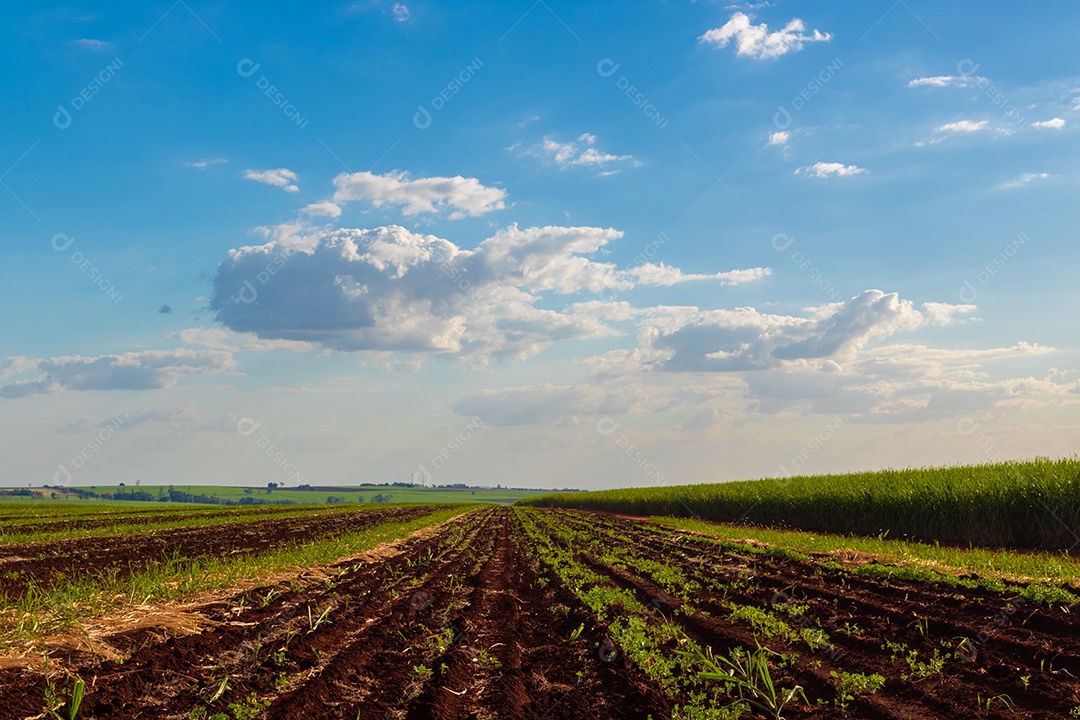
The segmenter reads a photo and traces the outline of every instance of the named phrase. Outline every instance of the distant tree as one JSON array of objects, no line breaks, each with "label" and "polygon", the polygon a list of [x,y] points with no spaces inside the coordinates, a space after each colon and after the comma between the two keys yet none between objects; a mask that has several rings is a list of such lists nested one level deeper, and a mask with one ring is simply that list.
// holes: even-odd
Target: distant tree
[{"label": "distant tree", "polygon": [[267,494],[271,493],[274,489],[279,487],[279,483],[273,482],[268,482],[267,485]]},{"label": "distant tree", "polygon": [[51,493],[51,497],[54,501],[55,500],[58,498],[58,494],[55,491]]},{"label": "distant tree", "polygon": [[126,487],[125,483],[124,482],[120,482],[118,486],[121,487]]},{"label": "distant tree", "polygon": [[249,487],[245,488],[244,488],[243,492],[248,495],[250,495],[253,493],[253,489]]}]

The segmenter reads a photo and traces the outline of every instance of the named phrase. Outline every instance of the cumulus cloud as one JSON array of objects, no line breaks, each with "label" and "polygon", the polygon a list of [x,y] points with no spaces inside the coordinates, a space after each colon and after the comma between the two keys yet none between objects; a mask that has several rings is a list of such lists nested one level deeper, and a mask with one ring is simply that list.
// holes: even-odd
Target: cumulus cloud
[{"label": "cumulus cloud", "polygon": [[792,134],[788,131],[777,131],[769,135],[768,144],[771,145],[786,146]]},{"label": "cumulus cloud", "polygon": [[398,226],[370,229],[313,229],[305,233],[291,226],[263,245],[232,250],[219,266],[210,305],[225,328],[266,339],[311,342],[327,348],[350,351],[402,351],[446,354],[451,356],[528,355],[560,339],[598,338],[618,334],[587,308],[573,306],[562,311],[537,307],[548,296],[629,290],[638,285],[671,285],[679,282],[710,281],[732,285],[766,276],[768,269],[754,268],[711,275],[683,275],[675,268],[650,264],[627,270],[588,257],[623,235],[618,230],[589,227],[507,227],[469,251],[437,236],[417,234]]},{"label": "cumulus cloud", "polygon": [[803,167],[795,170],[794,175],[804,175],[808,177],[819,178],[827,178],[833,176],[848,176],[865,173],[866,170],[855,165],[846,165],[836,162],[817,162],[810,166]]},{"label": "cumulus cloud", "polygon": [[318,216],[325,216],[333,218],[339,217],[342,213],[341,206],[329,201],[323,201],[309,204],[303,208],[302,212],[309,215]]},{"label": "cumulus cloud", "polygon": [[115,390],[146,390],[172,387],[184,376],[228,372],[235,368],[231,353],[180,349],[172,352],[160,351],[135,352],[92,357],[70,356],[36,360],[31,366],[24,365],[25,370],[33,369],[38,374],[36,378],[11,383],[0,388],[0,397],[11,398],[68,391]]},{"label": "cumulus cloud", "polygon": [[[623,167],[638,167],[642,164],[632,155],[618,155],[599,150],[596,146],[597,137],[589,133],[582,133],[575,142],[560,142],[547,135],[541,142],[521,151],[522,154],[539,158],[543,161],[553,164],[563,170],[574,167],[582,167],[596,170],[602,175],[611,175],[616,173]],[[516,149],[515,145],[511,150]]]},{"label": "cumulus cloud", "polygon": [[927,302],[923,304],[924,313],[928,321],[932,325],[944,326],[960,322],[963,322],[955,316],[962,315],[968,315],[976,311],[977,307],[972,304],[963,304],[959,305],[946,303]]},{"label": "cumulus cloud", "polygon": [[699,42],[711,44],[723,48],[735,39],[738,56],[759,59],[776,59],[790,52],[802,50],[805,43],[830,41],[833,36],[829,33],[823,33],[815,29],[812,34],[806,34],[804,22],[799,17],[792,20],[779,31],[770,32],[766,24],[753,25],[749,16],[741,12],[735,12],[723,26],[709,30],[698,38]]},{"label": "cumulus cloud", "polygon": [[[366,201],[376,208],[387,206],[399,206],[406,217],[425,213],[436,214],[447,212],[450,219],[474,217],[505,208],[506,190],[484,186],[477,178],[453,177],[432,177],[411,179],[406,172],[394,171],[381,175],[365,172],[339,174],[334,180],[336,190],[332,198],[333,204],[339,205],[351,201]],[[314,205],[325,210],[322,214],[333,214],[327,202]]]},{"label": "cumulus cloud", "polygon": [[398,22],[407,22],[410,17],[410,12],[407,6],[401,3],[393,3],[391,10],[393,15]]},{"label": "cumulus cloud", "polygon": [[989,122],[985,120],[979,121],[961,120],[942,125],[937,128],[937,132],[943,132],[954,133],[961,132],[965,133],[970,132],[976,132],[988,129]]},{"label": "cumulus cloud", "polygon": [[1046,129],[1054,129],[1058,130],[1064,128],[1065,124],[1065,120],[1056,116],[1055,118],[1044,121],[1031,122],[1031,126],[1035,128]]},{"label": "cumulus cloud", "polygon": [[285,168],[279,168],[267,170],[259,171],[248,169],[244,171],[244,178],[277,187],[283,188],[287,192],[299,192],[299,187],[295,184],[298,179],[297,174],[292,171]]},{"label": "cumulus cloud", "polygon": [[38,361],[34,359],[23,356],[9,356],[0,362],[0,380],[4,380],[35,368]]},{"label": "cumulus cloud", "polygon": [[948,306],[941,303],[923,311],[894,293],[887,294],[879,290],[867,290],[847,301],[810,309],[808,317],[765,314],[753,308],[702,310],[695,308],[654,308],[639,327],[637,359],[643,368],[672,371],[697,371],[726,372],[775,368],[794,361],[852,358],[871,341],[928,324],[949,324],[953,315],[970,311],[970,306]]}]

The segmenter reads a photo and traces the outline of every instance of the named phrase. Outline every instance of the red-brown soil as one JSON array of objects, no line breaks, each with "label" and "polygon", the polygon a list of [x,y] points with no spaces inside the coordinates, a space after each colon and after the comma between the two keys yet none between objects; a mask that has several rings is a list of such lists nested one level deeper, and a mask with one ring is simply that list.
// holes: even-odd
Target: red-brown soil
[{"label": "red-brown soil", "polygon": [[[812,651],[805,642],[763,641],[771,650],[800,654],[794,672],[780,671],[775,679],[781,684],[801,683],[810,698],[835,699],[835,682],[829,672],[876,673],[886,677],[884,689],[848,703],[849,717],[922,720],[983,717],[1064,719],[1080,702],[1080,606],[1056,610],[1010,594],[893,579],[886,582],[864,578],[814,563],[775,556],[717,551],[717,541],[614,517],[574,513],[576,523],[631,539],[636,554],[678,568],[690,578],[724,586],[722,594],[705,588],[692,594],[691,601],[703,611],[686,615],[675,610],[684,604],[646,576],[583,559],[593,570],[607,575],[681,626],[692,638],[722,654],[734,647],[755,648],[755,639],[748,624],[728,621],[728,603],[783,611],[783,606],[801,605],[807,610],[788,622],[798,627],[820,628],[829,634],[831,647]],[[918,661],[927,662],[935,652],[948,657],[942,670],[919,677],[903,657],[911,650],[918,650]],[[784,714],[794,718],[826,718],[842,716],[836,708],[815,711],[805,708]],[[990,712],[979,712],[978,701],[1006,695],[1013,707],[1007,711],[1000,700],[992,702]],[[905,644],[905,652],[882,646],[887,642]],[[844,628],[858,628],[854,636]]]},{"label": "red-brown soil", "polygon": [[80,578],[106,571],[114,571],[122,575],[171,558],[192,558],[201,556],[258,553],[286,545],[296,545],[315,538],[325,538],[363,530],[385,522],[404,521],[420,517],[431,512],[432,507],[411,506],[278,518],[222,522],[145,532],[139,534],[99,535],[38,543],[34,542],[0,545],[0,592],[11,598],[18,597],[30,582],[40,585],[59,578]]},{"label": "red-brown soil", "polygon": [[[168,628],[144,629],[98,640],[124,655],[121,663],[83,652],[52,657],[53,679],[59,689],[66,685],[55,669],[62,665],[86,680],[86,694],[79,719],[188,718],[194,712],[237,714],[229,706],[252,696],[268,704],[260,716],[275,720],[383,718],[507,718],[525,720],[565,718],[670,718],[674,702],[619,652],[597,652],[606,639],[606,628],[565,589],[534,552],[511,509],[486,507],[398,543],[399,553],[342,563],[309,576],[259,587],[200,608],[201,632],[179,635]],[[719,655],[760,642],[777,652],[799,654],[791,669],[774,669],[779,685],[802,684],[813,705],[793,704],[785,718],[939,719],[943,718],[1064,719],[1080,699],[1080,606],[1067,612],[1017,600],[1015,595],[895,580],[872,580],[807,561],[733,550],[711,539],[615,517],[550,511],[604,539],[606,545],[630,547],[634,556],[666,563],[702,586],[685,601],[668,594],[650,574],[602,562],[591,552],[581,552],[577,560],[626,590]],[[747,623],[728,619],[729,603],[772,610],[792,623],[826,630],[832,646],[814,651],[801,641],[755,637]],[[41,717],[47,681],[39,670],[18,668],[0,671],[0,719]],[[881,691],[852,700],[845,712],[830,704],[836,695],[830,672],[879,673],[887,679]],[[886,642],[903,643],[926,661],[935,649],[948,657],[942,670],[917,678],[905,660],[881,646]],[[979,700],[1007,694],[1013,709],[994,701],[988,713],[978,707]],[[788,616],[782,605],[804,606],[802,615]],[[962,660],[953,655],[964,638],[969,639]]]}]

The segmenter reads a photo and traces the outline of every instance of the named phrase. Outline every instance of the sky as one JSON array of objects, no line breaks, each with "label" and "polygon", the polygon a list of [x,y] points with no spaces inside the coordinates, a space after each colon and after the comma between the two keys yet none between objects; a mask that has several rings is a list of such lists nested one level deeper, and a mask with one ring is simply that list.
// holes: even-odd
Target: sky
[{"label": "sky", "polygon": [[408,482],[550,488],[637,487],[1076,454],[1080,420],[1079,291],[1080,71],[1075,62],[1076,3],[884,2],[384,2],[265,3],[256,8],[206,0],[5,5],[0,58],[5,67],[0,174],[0,485],[217,484]]}]

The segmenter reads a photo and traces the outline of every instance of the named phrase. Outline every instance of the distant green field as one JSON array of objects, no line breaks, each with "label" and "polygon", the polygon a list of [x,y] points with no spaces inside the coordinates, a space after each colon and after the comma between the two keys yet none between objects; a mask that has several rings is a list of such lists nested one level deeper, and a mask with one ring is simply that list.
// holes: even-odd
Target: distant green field
[{"label": "distant green field", "polygon": [[599,510],[639,516],[695,517],[703,520],[798,529],[810,531],[914,539],[964,545],[1069,550],[1080,548],[1080,458],[1036,461],[784,478],[717,484],[684,485],[545,495],[522,500],[523,505]]},{"label": "distant green field", "polygon": [[[168,486],[148,485],[130,486],[98,486],[81,488],[98,494],[140,491],[148,492],[155,497],[167,496],[170,488],[193,495],[202,495],[236,501],[247,498],[269,502],[288,500],[301,504],[326,504],[329,497],[333,497],[347,503],[371,503],[380,495],[382,502],[399,503],[487,503],[510,504],[518,500],[545,493],[541,490],[481,489],[466,489],[433,487],[357,486],[318,490],[276,489],[268,492],[267,487],[255,488],[197,485],[176,485]],[[95,503],[103,500],[79,500],[73,497],[64,498],[60,492],[56,501],[51,500],[51,491],[46,490],[45,499],[55,502]],[[0,502],[42,502],[42,497],[0,496]]]}]

